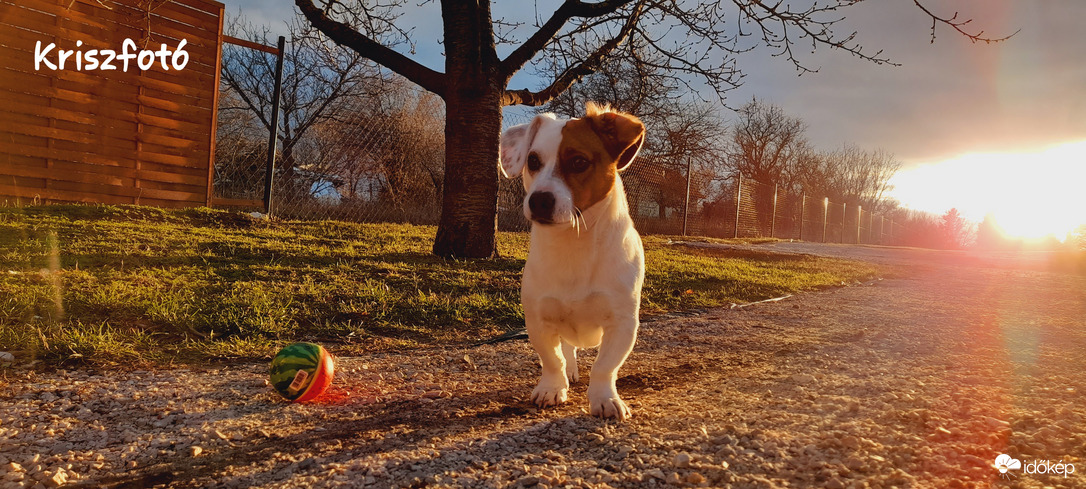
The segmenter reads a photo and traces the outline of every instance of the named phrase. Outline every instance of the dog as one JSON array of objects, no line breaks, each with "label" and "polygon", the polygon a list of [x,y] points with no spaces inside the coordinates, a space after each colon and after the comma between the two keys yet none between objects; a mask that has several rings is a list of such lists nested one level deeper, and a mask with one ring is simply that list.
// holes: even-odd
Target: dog
[{"label": "dog", "polygon": [[591,369],[588,393],[591,415],[622,420],[630,418],[630,409],[616,391],[617,372],[633,349],[639,326],[640,295],[645,271],[643,246],[629,213],[628,203],[619,173],[629,167],[645,140],[645,127],[637,117],[590,103],[583,118],[562,120],[551,114],[538,115],[529,123],[507,129],[500,138],[500,169],[507,178],[521,176],[526,193],[522,210],[531,223],[530,247],[522,278],[522,303],[529,340],[539,357],[543,373],[530,399],[541,408],[566,402],[569,385],[579,380],[576,349],[599,346],[599,354]]}]

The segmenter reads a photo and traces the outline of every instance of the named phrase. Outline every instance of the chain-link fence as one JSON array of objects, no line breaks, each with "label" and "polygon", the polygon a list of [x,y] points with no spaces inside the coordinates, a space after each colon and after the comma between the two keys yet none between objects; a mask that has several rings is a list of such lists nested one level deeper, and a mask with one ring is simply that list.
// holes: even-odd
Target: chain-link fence
[{"label": "chain-link fence", "polygon": [[[435,225],[439,218],[444,165],[444,108],[439,99],[413,91],[389,103],[374,103],[364,100],[349,101],[339,117],[310,126],[301,137],[279,139],[271,196],[274,215],[289,219],[329,219],[362,222],[404,222]],[[643,153],[621,174],[636,227],[643,234],[685,235],[724,238],[766,237],[840,243],[892,243],[901,232],[901,225],[865,209],[815,196],[783,192],[779,187],[736,176],[723,177],[709,165],[697,164],[686,159]],[[255,210],[265,208],[264,196],[268,131],[256,116],[246,110],[220,110],[215,178],[215,202],[219,205]],[[525,231],[530,228],[521,208],[525,193],[520,179],[500,179],[498,197],[497,228],[506,231]],[[521,111],[506,111],[505,128],[530,121],[532,115]],[[224,89],[223,101],[239,96]],[[239,46],[224,45],[224,49],[245,49]]]}]

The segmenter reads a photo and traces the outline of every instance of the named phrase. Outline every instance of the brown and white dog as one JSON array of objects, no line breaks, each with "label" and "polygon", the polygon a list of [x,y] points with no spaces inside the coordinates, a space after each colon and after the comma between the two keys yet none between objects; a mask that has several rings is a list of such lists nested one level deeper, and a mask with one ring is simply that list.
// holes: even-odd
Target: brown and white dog
[{"label": "brown and white dog", "polygon": [[599,346],[599,354],[591,370],[588,394],[591,415],[627,419],[631,412],[616,391],[617,372],[632,350],[639,326],[639,303],[645,268],[642,242],[630,218],[625,191],[618,173],[628,167],[644,142],[645,127],[636,117],[589,103],[586,117],[562,121],[549,114],[536,116],[532,122],[507,129],[501,137],[501,170],[509,179],[521,175],[527,195],[522,208],[531,223],[530,248],[522,280],[522,302],[529,339],[540,358],[543,374],[530,399],[543,408],[565,402],[570,383],[579,380],[575,349]]}]

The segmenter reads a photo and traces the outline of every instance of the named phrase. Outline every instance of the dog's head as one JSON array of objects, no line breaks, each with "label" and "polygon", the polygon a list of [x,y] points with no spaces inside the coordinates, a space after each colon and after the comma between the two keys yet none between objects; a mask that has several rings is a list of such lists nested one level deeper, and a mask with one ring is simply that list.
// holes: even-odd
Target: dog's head
[{"label": "dog's head", "polygon": [[504,175],[509,178],[522,177],[527,196],[523,205],[525,217],[539,224],[560,224],[573,223],[577,212],[587,209],[605,198],[614,186],[617,173],[628,167],[638,152],[644,140],[645,129],[640,120],[633,116],[588,103],[585,117],[561,121],[550,114],[538,115],[529,123],[510,128],[502,134],[500,166]]}]

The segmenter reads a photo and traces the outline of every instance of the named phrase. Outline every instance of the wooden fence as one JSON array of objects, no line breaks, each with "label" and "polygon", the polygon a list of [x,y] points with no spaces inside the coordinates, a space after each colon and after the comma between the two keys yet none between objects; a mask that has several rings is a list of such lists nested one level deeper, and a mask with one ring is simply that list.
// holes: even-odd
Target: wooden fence
[{"label": "wooden fence", "polygon": [[[210,205],[224,4],[208,0],[0,0],[0,203],[61,202],[94,202],[112,204],[138,204],[172,207]],[[127,38],[135,42],[138,50],[159,51],[164,43],[169,52],[187,52],[187,63],[178,71],[173,55],[155,58],[152,66],[140,70],[139,59],[130,59],[127,71],[122,71],[119,58],[112,63],[116,70],[88,69],[94,49],[101,64],[107,56],[102,50],[122,52]],[[64,69],[49,69],[49,63],[59,66],[62,51],[76,51],[66,59]]]}]

